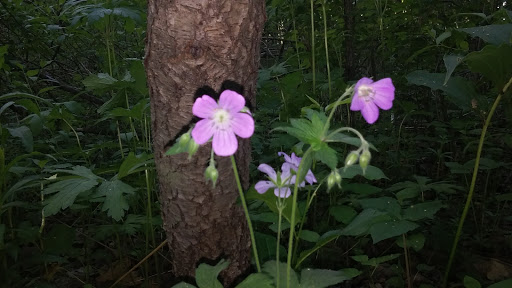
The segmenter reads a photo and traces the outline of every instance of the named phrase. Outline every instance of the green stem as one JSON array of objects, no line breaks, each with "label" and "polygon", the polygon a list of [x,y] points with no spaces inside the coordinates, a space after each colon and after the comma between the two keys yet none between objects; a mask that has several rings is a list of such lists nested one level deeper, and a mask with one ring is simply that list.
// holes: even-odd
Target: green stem
[{"label": "green stem", "polygon": [[508,88],[512,85],[512,78],[510,78],[508,82],[504,87],[501,94],[499,94],[490,110],[482,130],[474,166],[473,171],[472,179],[466,203],[461,216],[455,237],[452,247],[447,267],[445,273],[442,287],[446,287],[451,267],[453,263],[454,258],[458,242],[460,238],[465,219],[467,215],[473,196],[478,172],[479,164],[487,129],[490,124],[493,115],[503,95],[507,92]]},{"label": "green stem", "polygon": [[236,165],[235,159],[233,155],[230,156],[231,160],[234,174],[237,185],[239,192],[240,198],[245,214],[248,225],[249,230],[252,244],[253,252],[255,258],[255,262],[257,267],[257,273],[261,272],[261,266],[260,268],[259,258],[256,245],[252,224],[247,206],[245,199],[244,193],[242,187]]},{"label": "green stem", "polygon": [[332,96],[331,85],[331,78],[329,62],[328,44],[327,29],[327,25],[326,14],[325,3],[322,4],[323,19],[324,25],[324,38],[325,46],[326,62],[327,66],[328,82],[329,100],[330,100]]},{"label": "green stem", "polygon": [[316,89],[316,77],[315,72],[316,68],[315,67],[315,35],[314,16],[314,0],[310,0],[311,29],[311,36],[312,56],[312,63],[313,91],[313,95],[315,95]]},{"label": "green stem", "polygon": [[[301,181],[302,180],[297,177],[294,187],[292,199],[292,207],[290,223],[290,231],[288,247],[287,264],[287,288],[290,288],[290,284],[291,266],[293,251],[293,247],[295,228],[296,222],[295,224],[296,219],[295,219],[297,207],[298,186]],[[297,175],[302,175],[301,172],[304,167],[302,160],[298,168]],[[312,151],[310,147],[304,154],[303,159],[306,159]]]},{"label": "green stem", "polygon": [[284,209],[283,204],[281,200],[281,198],[278,198],[279,203],[278,204],[278,228],[276,246],[276,288],[279,288],[280,284],[280,255],[279,251],[280,245],[281,227],[282,217],[282,210]]}]

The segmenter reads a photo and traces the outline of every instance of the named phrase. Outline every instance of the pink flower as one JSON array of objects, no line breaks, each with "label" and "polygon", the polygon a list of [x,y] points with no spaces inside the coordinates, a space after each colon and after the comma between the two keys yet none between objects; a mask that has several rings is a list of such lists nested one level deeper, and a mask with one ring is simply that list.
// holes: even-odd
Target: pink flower
[{"label": "pink flower", "polygon": [[373,124],[378,119],[379,113],[379,109],[388,110],[392,107],[392,102],[394,99],[394,94],[395,88],[392,83],[391,78],[385,78],[375,82],[369,78],[364,77],[359,80],[355,86],[355,91],[352,100],[350,110],[355,111],[361,111],[364,118],[369,124]]},{"label": "pink flower", "polygon": [[191,133],[194,140],[201,145],[212,139],[212,146],[216,155],[221,156],[229,156],[234,154],[238,147],[238,143],[235,134],[242,138],[250,138],[254,132],[254,120],[248,113],[241,112],[245,105],[245,100],[243,96],[231,90],[226,90],[221,93],[218,103],[211,96],[205,95],[195,100],[192,110],[194,115],[203,119],[196,124]]},{"label": "pink flower", "polygon": [[275,196],[282,198],[287,198],[291,195],[291,191],[290,186],[295,184],[296,175],[290,175],[290,170],[284,170],[279,175],[273,168],[266,164],[259,164],[258,170],[265,173],[271,181],[260,181],[256,183],[255,188],[258,193],[263,194],[269,189],[273,188]]},{"label": "pink flower", "polygon": [[[284,162],[282,166],[282,171],[290,171],[290,169],[297,173],[300,163],[302,159],[301,157],[297,157],[294,152],[293,154],[292,152],[291,157],[286,154],[286,153],[282,152],[278,152],[279,157],[280,156],[284,156],[285,160],[285,164]],[[305,181],[309,183],[310,184],[316,183],[317,181],[314,175],[310,169],[305,176]],[[299,186],[303,187],[306,186],[304,182]]]}]

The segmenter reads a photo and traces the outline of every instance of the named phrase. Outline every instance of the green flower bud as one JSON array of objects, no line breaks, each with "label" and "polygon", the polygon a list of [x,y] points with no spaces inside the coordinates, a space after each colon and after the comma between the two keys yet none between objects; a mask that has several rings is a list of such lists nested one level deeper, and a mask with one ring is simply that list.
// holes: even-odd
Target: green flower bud
[{"label": "green flower bud", "polygon": [[356,151],[351,151],[347,156],[345,160],[344,166],[345,165],[347,167],[352,165],[356,163],[358,163],[357,162],[359,158],[359,153]]},{"label": "green flower bud", "polygon": [[364,173],[366,169],[369,164],[371,159],[371,155],[370,151],[366,150],[364,150],[361,155],[359,159],[359,164],[360,166],[363,170]]},{"label": "green flower bud", "polygon": [[206,168],[205,172],[205,176],[206,180],[211,180],[213,184],[214,189],[219,175],[218,171],[214,165],[210,165]]},{"label": "green flower bud", "polygon": [[190,133],[188,132],[184,134],[179,138],[179,142],[178,143],[180,147],[186,149],[189,142],[191,138]]},{"label": "green flower bud", "polygon": [[188,148],[189,158],[191,158],[197,151],[199,147],[199,144],[198,144],[191,138],[188,143]]},{"label": "green flower bud", "polygon": [[333,170],[329,175],[327,179],[328,191],[335,185],[336,185],[341,188],[341,182],[342,178],[338,171],[337,170]]}]

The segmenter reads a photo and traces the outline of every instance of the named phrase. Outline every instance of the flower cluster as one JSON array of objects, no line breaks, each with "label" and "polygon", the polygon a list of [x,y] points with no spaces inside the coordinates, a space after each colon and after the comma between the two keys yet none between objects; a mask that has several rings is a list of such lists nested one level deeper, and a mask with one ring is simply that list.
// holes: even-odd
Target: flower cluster
[{"label": "flower cluster", "polygon": [[[260,164],[257,170],[259,170],[267,175],[270,181],[263,180],[256,183],[255,188],[258,193],[262,194],[273,187],[274,193],[277,197],[284,198],[288,198],[291,194],[290,186],[295,185],[297,172],[301,161],[301,158],[292,153],[291,157],[283,152],[279,152],[278,156],[284,156],[285,161],[282,165],[281,172],[277,172],[270,166],[266,164]],[[310,184],[318,182],[310,169],[305,176],[305,181],[299,184],[299,187],[304,187],[306,182]]]}]

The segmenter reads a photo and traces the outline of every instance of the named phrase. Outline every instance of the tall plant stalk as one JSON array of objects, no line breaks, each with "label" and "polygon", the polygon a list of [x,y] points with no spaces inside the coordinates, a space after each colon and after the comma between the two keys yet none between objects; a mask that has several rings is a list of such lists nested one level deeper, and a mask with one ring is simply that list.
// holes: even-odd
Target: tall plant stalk
[{"label": "tall plant stalk", "polygon": [[510,78],[508,82],[501,91],[503,92],[499,94],[490,110],[483,127],[481,134],[474,166],[473,171],[471,183],[466,202],[459,222],[454,241],[452,247],[444,277],[443,282],[443,287],[446,287],[448,278],[455,255],[456,250],[462,231],[463,226],[473,198],[475,185],[479,167],[481,155],[486,134],[488,126],[489,126],[493,115],[502,97],[508,90],[508,89],[512,84],[512,78]]}]

